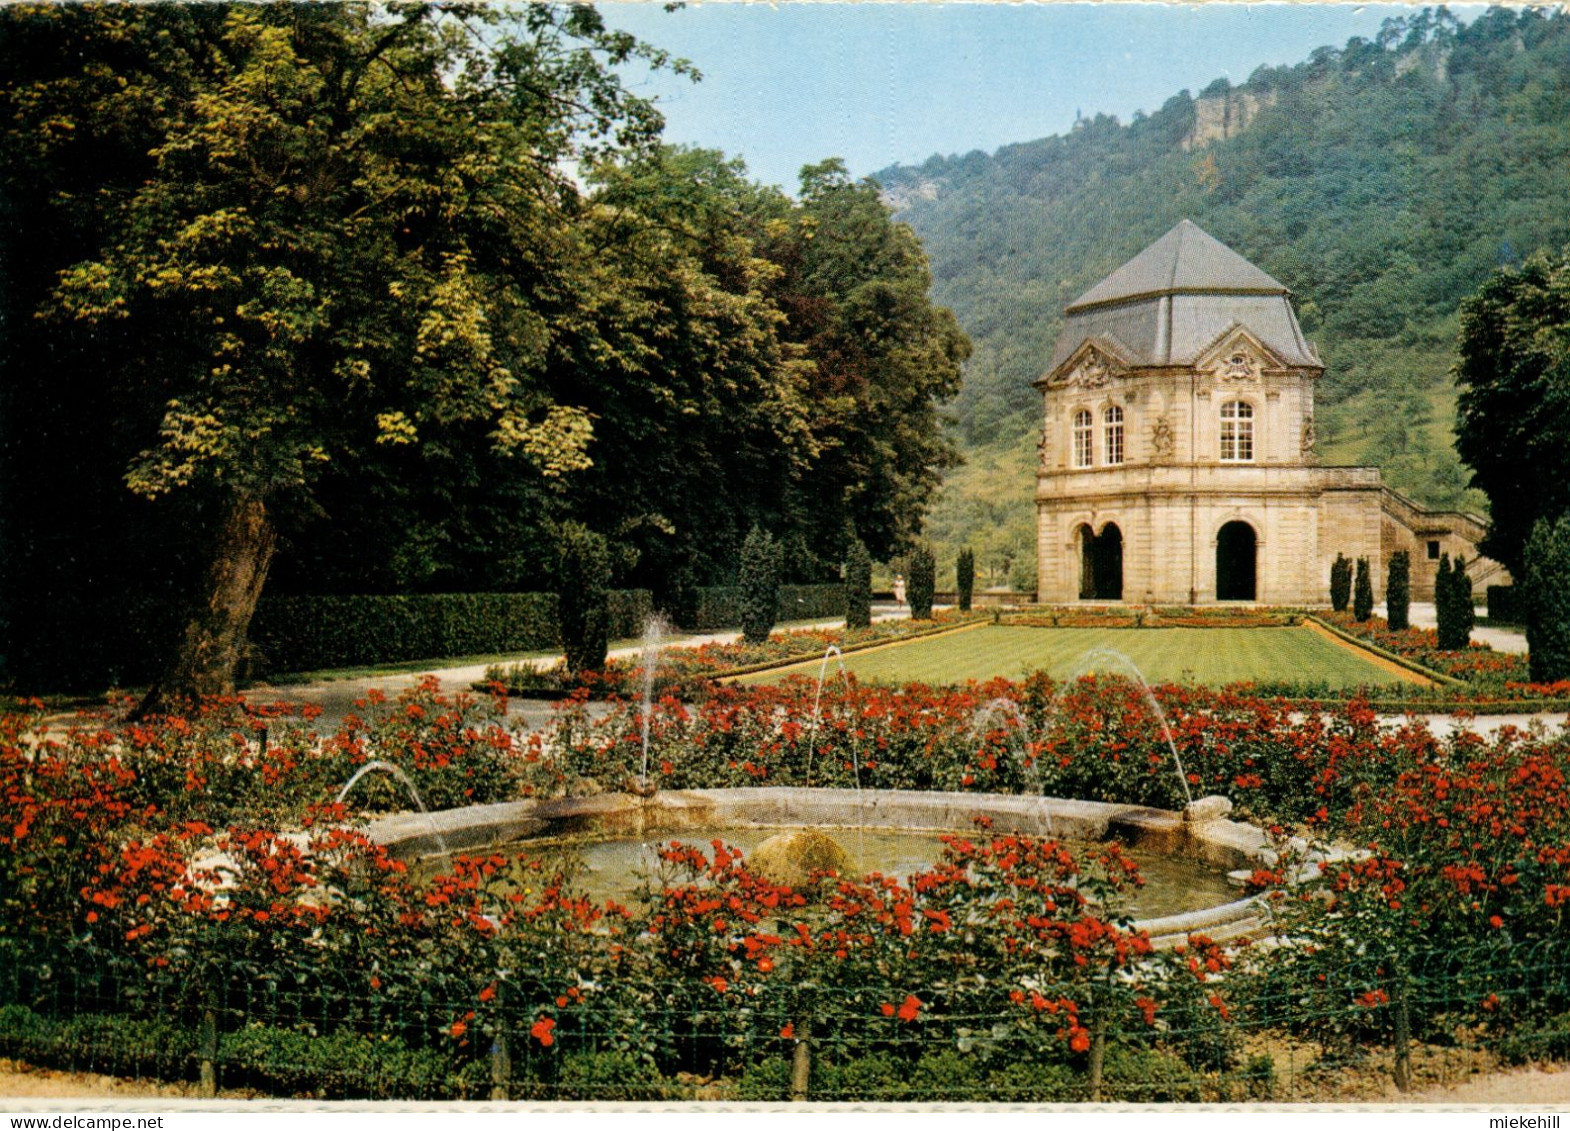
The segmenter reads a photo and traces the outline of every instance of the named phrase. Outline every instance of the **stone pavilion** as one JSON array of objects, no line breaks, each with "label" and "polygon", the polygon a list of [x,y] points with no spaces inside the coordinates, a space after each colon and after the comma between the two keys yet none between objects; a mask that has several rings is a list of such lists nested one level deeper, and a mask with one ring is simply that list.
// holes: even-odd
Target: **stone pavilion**
[{"label": "stone pavilion", "polygon": [[1315,453],[1314,389],[1325,367],[1298,324],[1288,288],[1186,219],[1065,308],[1065,324],[1045,374],[1035,383],[1045,401],[1037,480],[1039,600],[1185,604],[1252,602],[1276,605],[1327,604],[1330,567],[1337,553],[1370,559],[1377,598],[1382,599],[1389,556],[1402,548],[1411,553],[1413,599],[1430,600],[1439,555],[1465,555],[1475,590],[1507,581],[1501,566],[1476,556],[1487,523],[1477,515],[1427,510],[1382,483],[1378,467],[1321,466]]}]

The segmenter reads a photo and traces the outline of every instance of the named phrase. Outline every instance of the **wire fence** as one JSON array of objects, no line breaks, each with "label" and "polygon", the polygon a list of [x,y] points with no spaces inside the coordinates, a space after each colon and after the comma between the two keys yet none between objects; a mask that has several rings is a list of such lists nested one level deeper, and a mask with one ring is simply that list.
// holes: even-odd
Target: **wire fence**
[{"label": "wire fence", "polygon": [[1570,948],[1557,941],[1424,950],[1401,957],[1366,955],[1328,965],[1271,945],[1185,998],[1177,993],[1132,1012],[1118,1004],[1112,983],[1104,997],[1082,994],[1072,1026],[1056,1011],[895,1014],[811,985],[759,1006],[712,1003],[709,988],[682,980],[624,993],[616,1008],[604,1007],[618,987],[599,987],[599,1003],[541,1013],[537,1001],[513,993],[507,979],[481,1008],[403,983],[366,994],[364,978],[304,964],[283,978],[239,963],[207,965],[174,980],[125,955],[90,945],[38,950],[13,939],[0,941],[0,1055],[52,1067],[191,1085],[194,1093],[389,1099],[1086,1102],[1254,1102],[1349,1098],[1431,1086],[1496,1065],[1570,1056]]}]

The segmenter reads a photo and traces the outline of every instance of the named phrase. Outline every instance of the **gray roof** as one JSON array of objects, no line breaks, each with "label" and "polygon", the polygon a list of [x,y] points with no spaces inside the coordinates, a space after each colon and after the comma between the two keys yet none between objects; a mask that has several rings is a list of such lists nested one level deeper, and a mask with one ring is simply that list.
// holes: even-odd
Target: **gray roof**
[{"label": "gray roof", "polygon": [[1290,305],[1288,288],[1186,219],[1065,308],[1065,327],[1060,335],[1048,371],[1056,370],[1086,339],[1099,336],[1118,343],[1137,365],[1183,365],[1194,361],[1234,326],[1241,326],[1289,365],[1318,367],[1322,363],[1303,335]]}]

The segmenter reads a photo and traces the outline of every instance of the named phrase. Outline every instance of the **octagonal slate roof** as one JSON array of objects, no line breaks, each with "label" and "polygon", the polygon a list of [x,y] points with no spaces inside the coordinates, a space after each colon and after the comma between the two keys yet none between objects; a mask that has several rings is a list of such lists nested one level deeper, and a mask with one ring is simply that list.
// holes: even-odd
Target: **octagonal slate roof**
[{"label": "octagonal slate roof", "polygon": [[1242,326],[1289,365],[1319,367],[1322,363],[1303,335],[1291,307],[1289,288],[1186,219],[1066,307],[1064,323],[1048,371],[1056,370],[1090,337],[1101,336],[1121,344],[1137,364],[1161,366],[1191,363],[1233,326]]},{"label": "octagonal slate roof", "polygon": [[1186,219],[1070,304],[1065,313],[1106,302],[1181,291],[1288,294],[1287,287]]}]

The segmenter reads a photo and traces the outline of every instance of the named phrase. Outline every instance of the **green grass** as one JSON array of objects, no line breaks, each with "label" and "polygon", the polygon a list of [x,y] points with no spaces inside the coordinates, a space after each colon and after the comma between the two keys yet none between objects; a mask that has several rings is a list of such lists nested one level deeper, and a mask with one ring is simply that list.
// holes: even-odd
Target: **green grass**
[{"label": "green grass", "polygon": [[[1128,674],[1116,659],[1087,656],[1101,648],[1125,655],[1150,683],[1179,682],[1218,686],[1240,681],[1299,682],[1341,687],[1397,684],[1401,679],[1306,627],[1101,629],[990,626],[844,657],[845,668],[863,682],[944,684],[1001,677],[1016,679],[1043,668],[1058,680],[1096,671]],[[745,677],[747,683],[782,678],[778,670]]]}]

